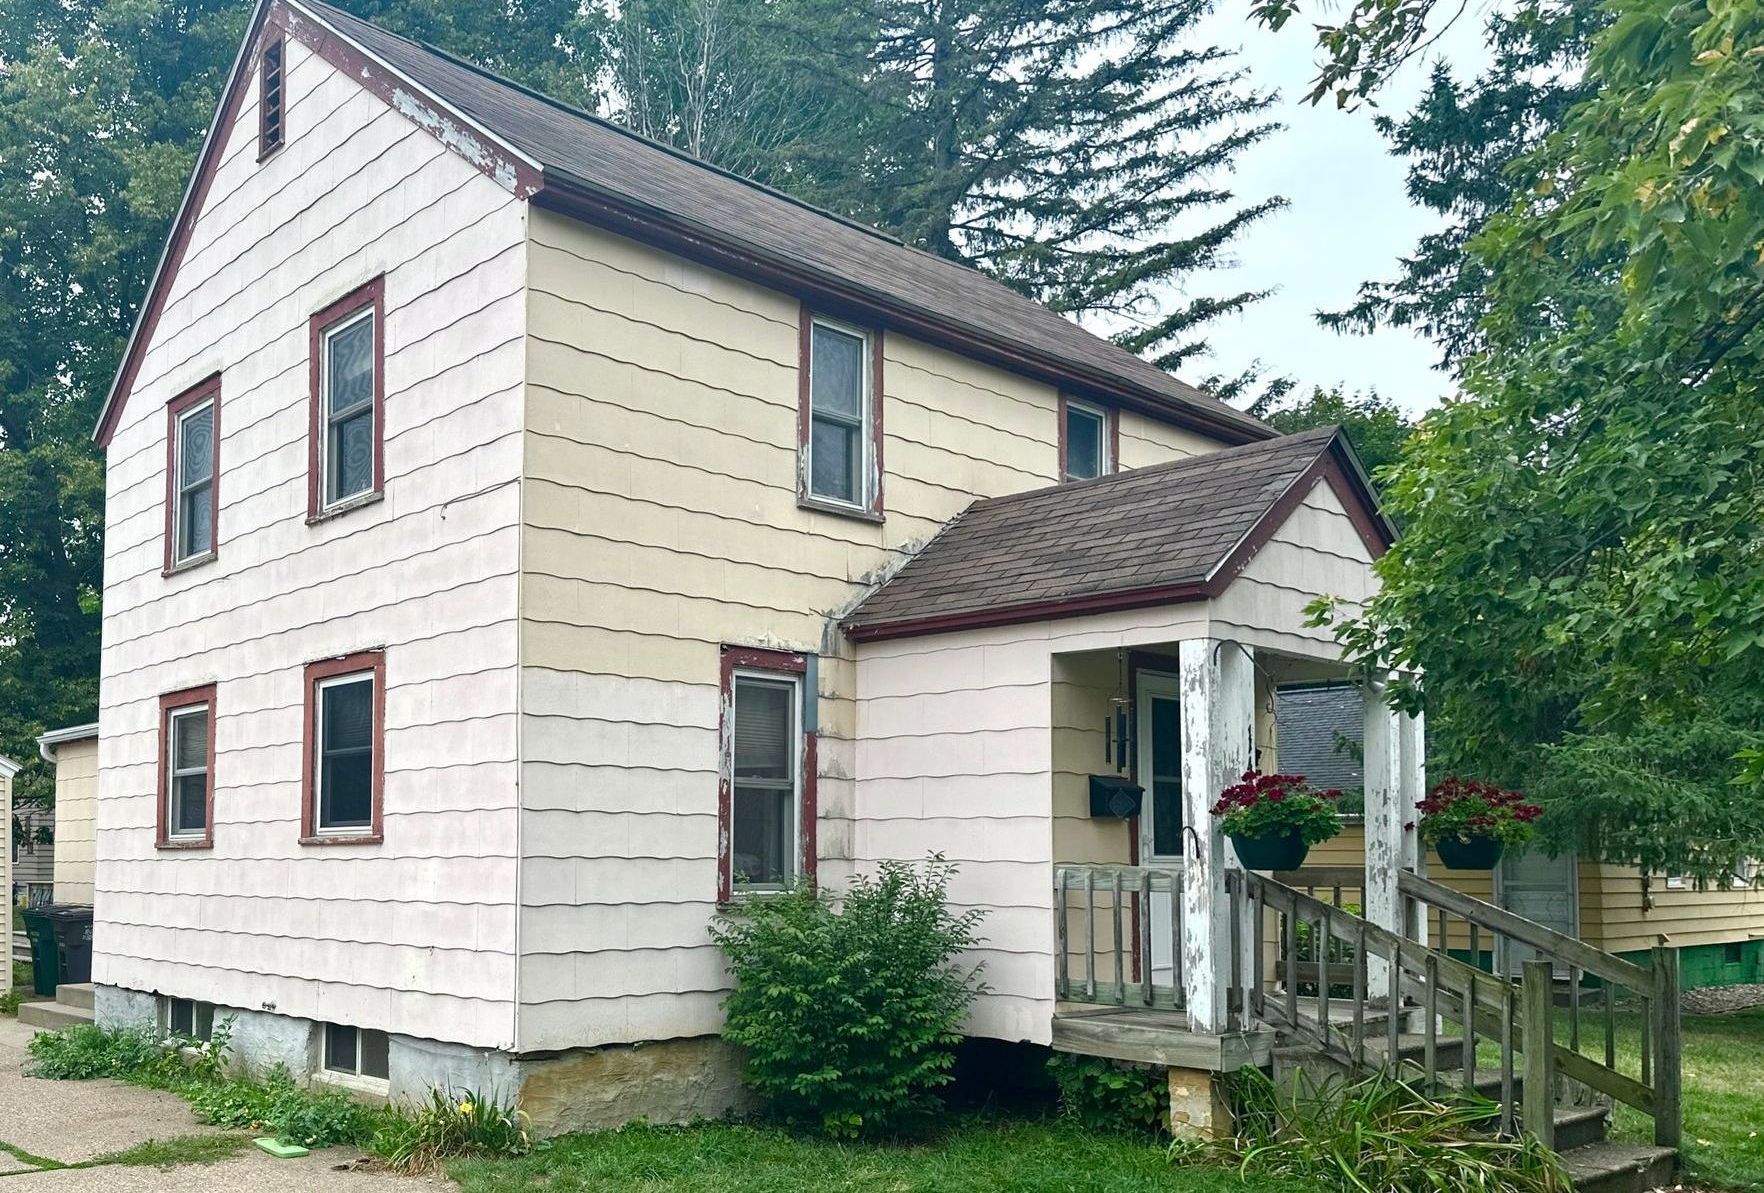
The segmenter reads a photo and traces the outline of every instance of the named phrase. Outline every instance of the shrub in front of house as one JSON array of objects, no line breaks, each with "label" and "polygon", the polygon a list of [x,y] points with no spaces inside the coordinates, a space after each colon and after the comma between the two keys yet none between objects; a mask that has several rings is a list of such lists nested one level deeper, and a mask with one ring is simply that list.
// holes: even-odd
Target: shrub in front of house
[{"label": "shrub in front of house", "polygon": [[936,1107],[934,1091],[949,1082],[965,1013],[980,990],[979,967],[962,964],[960,955],[975,945],[980,912],[952,913],[946,895],[955,868],[934,857],[922,868],[887,861],[874,876],[858,876],[837,901],[805,885],[779,895],[747,897],[720,916],[712,934],[727,956],[736,985],[725,1004],[724,1037],[748,1050],[745,1080],[776,1116],[796,1127],[838,1138],[872,1137],[911,1131]]},{"label": "shrub in front of house", "polygon": [[446,1090],[432,1087],[427,1099],[391,1109],[368,1147],[391,1167],[406,1173],[432,1172],[454,1159],[523,1155],[532,1148],[526,1115],[502,1096],[464,1089]]},{"label": "shrub in front of house", "polygon": [[1049,1059],[1048,1068],[1058,1084],[1060,1112],[1091,1131],[1155,1135],[1166,1132],[1169,1124],[1169,1081],[1167,1068],[1057,1052]]}]

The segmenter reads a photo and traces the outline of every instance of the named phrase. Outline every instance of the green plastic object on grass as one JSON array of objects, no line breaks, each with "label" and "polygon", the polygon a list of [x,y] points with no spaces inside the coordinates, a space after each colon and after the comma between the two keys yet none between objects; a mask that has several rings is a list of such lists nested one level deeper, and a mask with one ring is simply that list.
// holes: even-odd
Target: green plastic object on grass
[{"label": "green plastic object on grass", "polygon": [[306,1147],[295,1144],[285,1143],[277,1139],[269,1137],[261,1137],[254,1140],[255,1145],[260,1149],[270,1155],[277,1158],[295,1158],[308,1155],[309,1151]]},{"label": "green plastic object on grass", "polygon": [[34,993],[41,997],[53,997],[60,980],[60,953],[53,922],[40,909],[32,908],[24,911],[22,916],[32,955]]}]

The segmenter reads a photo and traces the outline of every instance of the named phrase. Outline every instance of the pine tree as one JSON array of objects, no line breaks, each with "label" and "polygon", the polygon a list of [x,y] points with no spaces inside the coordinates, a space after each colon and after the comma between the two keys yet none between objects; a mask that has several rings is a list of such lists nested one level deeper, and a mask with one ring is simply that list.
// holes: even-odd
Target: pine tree
[{"label": "pine tree", "polygon": [[[1200,329],[1211,319],[1240,310],[1262,295],[1253,291],[1202,292],[1203,275],[1228,266],[1231,246],[1244,229],[1283,205],[1277,197],[1239,201],[1226,175],[1240,153],[1275,130],[1266,117],[1271,97],[1248,86],[1226,50],[1193,44],[1192,29],[1210,8],[1208,0],[870,0],[723,0],[721,10],[749,29],[732,40],[765,48],[754,59],[725,61],[724,71],[791,80],[807,92],[800,107],[821,114],[766,147],[739,142],[705,150],[719,165],[752,167],[757,177],[823,206],[893,232],[909,243],[970,264],[1061,311],[1086,319],[1167,367],[1176,368],[1205,349]],[[685,21],[713,0],[642,0],[646,23],[660,29]],[[642,126],[685,144],[673,128],[689,123],[689,104]],[[623,113],[640,108],[622,71]]]}]

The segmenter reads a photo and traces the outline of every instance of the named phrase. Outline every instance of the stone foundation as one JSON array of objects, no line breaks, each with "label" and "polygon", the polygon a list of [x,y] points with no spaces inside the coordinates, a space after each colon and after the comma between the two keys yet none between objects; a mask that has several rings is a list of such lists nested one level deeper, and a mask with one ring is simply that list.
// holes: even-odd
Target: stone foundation
[{"label": "stone foundation", "polygon": [[[745,1112],[753,1105],[740,1080],[741,1052],[717,1036],[578,1049],[532,1057],[397,1034],[389,1034],[388,1079],[390,1101],[425,1099],[432,1087],[518,1098],[536,1136],[614,1128],[633,1121],[681,1123]],[[235,1070],[260,1072],[280,1063],[298,1078],[322,1080],[322,1024],[285,1015],[216,1005],[214,1020],[233,1019],[230,1053]],[[95,1020],[103,1027],[162,1026],[159,996],[112,986],[97,986],[94,999]]]},{"label": "stone foundation", "polygon": [[1224,1075],[1215,1072],[1172,1067],[1168,1069],[1171,1134],[1178,1138],[1212,1139],[1229,1136],[1233,1130],[1232,1116],[1224,1088]]}]

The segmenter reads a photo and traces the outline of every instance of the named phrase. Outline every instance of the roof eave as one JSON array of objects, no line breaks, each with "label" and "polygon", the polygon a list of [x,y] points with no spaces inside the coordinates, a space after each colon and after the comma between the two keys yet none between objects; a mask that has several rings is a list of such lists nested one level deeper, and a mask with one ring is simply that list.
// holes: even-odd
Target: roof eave
[{"label": "roof eave", "polygon": [[1183,402],[1102,370],[1091,369],[975,325],[958,323],[837,275],[809,268],[796,259],[771,253],[698,222],[633,201],[550,164],[544,168],[544,185],[531,197],[535,204],[780,289],[801,294],[828,306],[830,312],[875,319],[924,341],[962,351],[1024,375],[1116,402],[1235,445],[1276,438],[1280,433],[1250,416],[1220,405]]},{"label": "roof eave", "polygon": [[48,763],[56,760],[54,747],[67,743],[92,739],[98,737],[99,727],[98,722],[94,722],[45,732],[36,738],[40,756]]},{"label": "roof eave", "polygon": [[871,642],[897,638],[916,637],[1141,608],[1206,600],[1217,594],[1205,580],[1096,595],[1072,597],[937,616],[868,622],[848,621],[841,626],[848,638],[855,642]]}]

